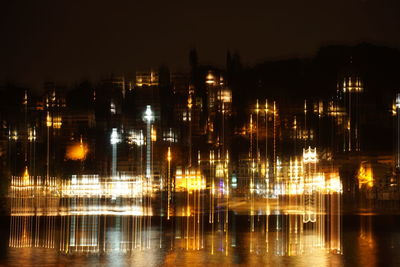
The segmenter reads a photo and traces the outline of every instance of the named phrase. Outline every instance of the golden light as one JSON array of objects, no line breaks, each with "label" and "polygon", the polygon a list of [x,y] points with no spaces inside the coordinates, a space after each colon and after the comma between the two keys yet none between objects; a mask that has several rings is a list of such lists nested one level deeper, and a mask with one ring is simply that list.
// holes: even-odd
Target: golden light
[{"label": "golden light", "polygon": [[206,83],[209,84],[214,84],[215,82],[215,78],[212,73],[213,72],[209,71],[206,77]]},{"label": "golden light", "polygon": [[157,133],[155,128],[153,126],[151,129],[151,141],[153,142],[157,141]]},{"label": "golden light", "polygon": [[393,103],[391,108],[392,116],[396,116],[397,114],[397,108],[398,108],[396,103]]},{"label": "golden light", "polygon": [[168,161],[170,162],[172,158],[171,153],[170,147],[168,147],[167,158]]},{"label": "golden light", "polygon": [[17,141],[18,139],[18,134],[16,130],[14,130],[12,134],[12,138],[11,136],[12,140]]},{"label": "golden light", "polygon": [[218,100],[219,100],[223,103],[231,103],[232,101],[232,92],[228,89],[223,89],[225,90],[220,90],[218,93]]},{"label": "golden light", "polygon": [[53,127],[57,129],[60,129],[62,125],[62,120],[60,116],[56,116],[55,118],[54,116],[53,123]]},{"label": "golden light", "polygon": [[192,103],[192,97],[193,96],[189,95],[188,100],[188,104],[187,105],[189,109],[191,109],[193,104]]},{"label": "golden light", "polygon": [[32,130],[31,128],[29,131],[28,140],[31,142],[36,140],[36,130],[34,129]]},{"label": "golden light", "polygon": [[25,170],[23,176],[24,183],[25,182],[29,180],[29,175],[28,168],[26,165]]},{"label": "golden light", "polygon": [[257,98],[256,105],[256,113],[260,112],[259,111],[259,103]]},{"label": "golden light", "polygon": [[326,187],[327,191],[332,193],[333,192],[342,193],[343,189],[339,174],[336,172],[332,173],[329,174],[330,178],[327,182]]},{"label": "golden light", "polygon": [[68,147],[67,146],[66,158],[70,160],[84,160],[89,150],[87,144],[82,142],[82,140],[78,143],[76,143]]},{"label": "golden light", "polygon": [[49,113],[48,111],[46,119],[46,125],[47,127],[51,127],[52,125],[52,118]]},{"label": "golden light", "polygon": [[373,173],[372,168],[370,163],[368,163],[362,162],[358,171],[358,175],[357,176],[359,184],[359,186],[360,190],[363,186],[367,186],[369,188],[373,187],[374,183]]},{"label": "golden light", "polygon": [[187,191],[202,190],[206,188],[206,182],[200,171],[195,169],[186,170],[184,171],[180,168],[179,167],[176,171],[176,187],[177,191]]}]

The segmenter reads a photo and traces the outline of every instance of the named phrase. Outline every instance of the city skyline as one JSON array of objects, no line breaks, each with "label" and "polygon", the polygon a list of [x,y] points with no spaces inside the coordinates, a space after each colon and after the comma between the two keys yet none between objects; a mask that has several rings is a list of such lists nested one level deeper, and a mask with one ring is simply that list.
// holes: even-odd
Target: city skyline
[{"label": "city skyline", "polygon": [[357,267],[400,266],[400,119],[400,2],[392,0],[282,1],[139,1],[97,1],[71,2],[43,0],[3,3],[0,19],[0,266],[50,266],[57,265],[98,266],[258,266],[351,266]]}]

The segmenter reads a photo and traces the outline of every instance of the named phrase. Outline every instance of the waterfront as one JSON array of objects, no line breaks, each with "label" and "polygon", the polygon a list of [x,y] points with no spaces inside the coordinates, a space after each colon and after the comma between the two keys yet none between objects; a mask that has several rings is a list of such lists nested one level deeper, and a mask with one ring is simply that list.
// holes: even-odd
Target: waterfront
[{"label": "waterfront", "polygon": [[0,94],[0,266],[308,266],[400,266],[400,115],[400,44],[398,32],[400,1],[386,1],[383,8],[373,1],[312,1],[308,3],[281,3],[269,1],[242,2],[224,1],[104,1],[98,0],[92,3],[71,3],[67,1],[6,1],[0,21]]},{"label": "waterfront", "polygon": [[[124,223],[135,220],[134,217],[111,216],[92,218],[86,216],[86,223],[79,226],[80,233],[76,237],[81,239],[75,241],[77,246],[72,246],[66,251],[62,249],[61,239],[62,232],[58,226],[61,218],[41,218],[42,223],[54,221],[53,229],[45,227],[40,230],[39,237],[34,238],[29,231],[16,236],[12,228],[7,228],[10,218],[2,218],[1,238],[8,241],[8,247],[2,242],[0,257],[0,264],[16,266],[37,266],[72,265],[79,266],[91,264],[100,265],[126,266],[127,264],[143,266],[157,266],[161,265],[176,266],[190,265],[197,266],[238,265],[247,266],[257,264],[276,266],[353,266],[399,266],[400,257],[397,252],[400,246],[400,231],[396,228],[400,220],[400,215],[343,215],[343,226],[341,236],[342,251],[334,251],[320,247],[313,236],[306,232],[291,235],[283,223],[282,228],[271,230],[269,238],[265,240],[265,231],[262,226],[266,216],[257,216],[256,221],[261,224],[251,233],[249,216],[230,214],[230,228],[227,232],[217,229],[213,232],[209,224],[204,231],[200,246],[192,245],[196,240],[194,235],[187,239],[184,232],[185,218],[176,218],[169,222],[165,218],[155,217],[151,219],[151,225],[139,233],[143,238],[141,245],[132,238],[133,233],[123,232]],[[281,216],[281,221],[288,223],[288,216]],[[279,216],[271,216],[270,222],[276,221]],[[36,218],[31,217],[25,219],[35,221]],[[17,224],[22,225],[22,217]],[[103,223],[96,224],[97,220]]]}]

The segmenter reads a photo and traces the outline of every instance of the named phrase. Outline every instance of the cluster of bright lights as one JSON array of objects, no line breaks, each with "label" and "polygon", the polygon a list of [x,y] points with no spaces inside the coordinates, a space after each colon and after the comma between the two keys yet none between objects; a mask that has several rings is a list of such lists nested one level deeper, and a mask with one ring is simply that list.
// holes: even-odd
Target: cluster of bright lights
[{"label": "cluster of bright lights", "polygon": [[179,191],[187,191],[202,190],[206,188],[206,182],[204,178],[199,170],[193,169],[182,171],[182,169],[181,168],[177,168],[176,173],[176,190]]},{"label": "cluster of bright lights", "polygon": [[28,197],[37,196],[45,194],[51,195],[56,194],[57,189],[59,185],[58,181],[53,177],[45,178],[39,177],[41,176],[36,177],[30,176],[29,172],[27,166],[22,176],[12,176],[10,183],[10,190],[9,192],[12,197],[18,192],[24,192],[24,196]]},{"label": "cluster of bright lights", "polygon": [[340,179],[340,177],[338,173],[331,173],[330,176],[329,180],[326,183],[326,189],[330,192],[334,192],[341,193],[343,192],[343,188],[342,183]]},{"label": "cluster of bright lights", "polygon": [[154,120],[154,116],[150,105],[147,105],[146,108],[144,115],[144,120],[149,123],[153,121]]},{"label": "cluster of bright lights", "polygon": [[218,100],[225,103],[231,103],[232,101],[232,94],[231,90],[227,89],[225,89],[218,92]]},{"label": "cluster of bright lights", "polygon": [[62,195],[72,197],[93,197],[98,196],[115,198],[118,197],[138,197],[143,195],[150,194],[153,190],[151,185],[146,183],[139,177],[123,176],[115,179],[107,180],[100,180],[98,175],[83,175],[80,177],[73,175],[71,180],[63,182],[60,190]]},{"label": "cluster of bright lights", "polygon": [[52,125],[52,117],[51,117],[49,112],[47,112],[46,121],[46,125],[47,127],[51,127]]},{"label": "cluster of bright lights", "polygon": [[215,78],[212,72],[210,71],[209,71],[206,77],[206,83],[212,85],[210,84],[214,84],[215,82]]},{"label": "cluster of bright lights", "polygon": [[343,92],[355,92],[359,93],[363,91],[363,86],[360,78],[358,77],[355,78],[355,80],[352,80],[352,77],[347,77],[349,78],[345,78],[343,82]]},{"label": "cluster of bright lights", "polygon": [[12,135],[10,135],[10,139],[11,139],[15,141],[19,140],[18,139],[18,133],[15,129],[12,133]]},{"label": "cluster of bright lights", "polygon": [[306,163],[316,163],[317,161],[317,155],[316,148],[312,149],[310,146],[308,149],[303,149],[303,162]]},{"label": "cluster of bright lights", "polygon": [[32,129],[29,130],[28,139],[30,142],[36,141],[37,137],[36,136],[36,130],[34,127],[32,131]]},{"label": "cluster of bright lights", "polygon": [[53,119],[53,127],[56,129],[60,129],[62,125],[62,120],[61,116],[55,116]]},{"label": "cluster of bright lights", "polygon": [[149,71],[151,72],[137,72],[136,75],[136,86],[140,87],[145,86],[157,86],[159,83],[159,74],[153,71]]},{"label": "cluster of bright lights", "polygon": [[141,131],[131,131],[129,136],[128,138],[128,142],[129,144],[133,144],[139,146],[145,145],[144,144],[144,139],[143,132]]},{"label": "cluster of bright lights", "polygon": [[357,176],[359,185],[359,188],[363,188],[361,187],[365,186],[371,189],[374,185],[374,180],[373,173],[372,169],[371,164],[364,162],[360,165]]},{"label": "cluster of bright lights", "polygon": [[163,134],[163,141],[168,142],[174,143],[178,142],[178,138],[176,133],[171,129],[167,130],[169,131],[164,131]]}]

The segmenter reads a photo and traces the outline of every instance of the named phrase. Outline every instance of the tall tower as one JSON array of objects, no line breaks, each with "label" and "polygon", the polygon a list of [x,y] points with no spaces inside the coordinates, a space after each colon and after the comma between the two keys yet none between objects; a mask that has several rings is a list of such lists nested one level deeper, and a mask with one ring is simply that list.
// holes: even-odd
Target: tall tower
[{"label": "tall tower", "polygon": [[118,136],[117,128],[113,128],[111,134],[110,138],[110,142],[112,146],[112,159],[111,174],[113,179],[115,179],[117,176],[117,145],[120,141],[119,134]]},{"label": "tall tower", "polygon": [[341,90],[343,94],[343,104],[345,111],[345,116],[343,121],[344,133],[343,151],[345,152],[360,151],[360,96],[364,89],[362,79],[357,75],[348,75],[343,78],[341,86]]},{"label": "tall tower", "polygon": [[152,123],[154,119],[153,112],[150,105],[147,105],[146,108],[143,118],[147,125],[146,145],[146,177],[147,179],[151,179],[151,170],[152,150],[152,146],[151,141],[152,143],[151,137]]}]

